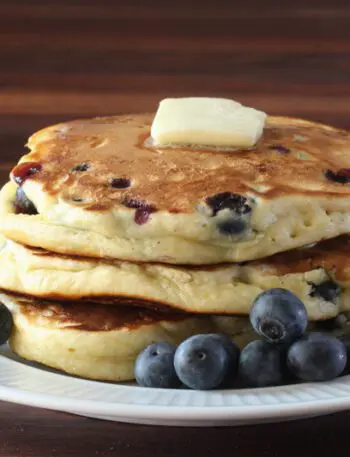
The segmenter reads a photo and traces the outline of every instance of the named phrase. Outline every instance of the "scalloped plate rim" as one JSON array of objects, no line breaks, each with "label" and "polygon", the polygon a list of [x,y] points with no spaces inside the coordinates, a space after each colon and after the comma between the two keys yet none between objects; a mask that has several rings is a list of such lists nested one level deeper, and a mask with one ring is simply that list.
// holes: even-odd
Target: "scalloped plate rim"
[{"label": "scalloped plate rim", "polygon": [[[290,420],[308,416],[328,414],[343,410],[350,409],[350,376],[343,377],[328,383],[312,383],[255,389],[229,390],[217,390],[213,392],[206,392],[200,391],[202,396],[208,398],[214,394],[242,396],[252,395],[257,396],[266,394],[273,397],[279,389],[287,389],[284,393],[290,394],[307,389],[332,386],[337,388],[337,384],[347,387],[348,393],[341,389],[341,394],[337,395],[329,394],[330,398],[313,399],[267,404],[251,404],[207,406],[153,404],[139,404],[123,402],[108,402],[101,400],[76,398],[65,395],[39,392],[28,389],[11,387],[4,384],[0,374],[0,399],[24,405],[66,412],[91,417],[98,417],[103,419],[139,423],[151,423],[163,425],[225,425],[256,423],[277,420]],[[41,367],[26,364],[24,361],[11,359],[8,355],[2,353],[0,357],[0,373],[3,366],[21,366],[21,370],[29,371],[29,377],[39,376],[44,373],[59,383],[62,379],[71,379],[72,383],[78,385],[82,388],[95,385],[97,390],[101,385],[114,391],[126,389],[131,395],[142,388],[146,395],[159,393],[174,395],[185,395],[190,398],[192,390],[173,390],[144,388],[122,384],[108,384],[98,381],[92,381],[71,377],[64,374],[48,371]]]}]

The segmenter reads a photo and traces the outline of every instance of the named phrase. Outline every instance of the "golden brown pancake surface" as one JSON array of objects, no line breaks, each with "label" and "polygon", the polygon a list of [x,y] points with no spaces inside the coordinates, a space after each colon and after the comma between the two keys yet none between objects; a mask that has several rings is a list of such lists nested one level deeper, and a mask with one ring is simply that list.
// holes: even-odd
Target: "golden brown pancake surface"
[{"label": "golden brown pancake surface", "polygon": [[335,174],[350,167],[350,134],[342,130],[306,121],[275,117],[269,117],[262,137],[254,149],[239,151],[226,151],[160,148],[152,147],[148,141],[153,115],[135,115],[129,116],[101,118],[71,122],[46,129],[32,136],[28,143],[32,151],[25,157],[25,161],[38,162],[43,169],[29,178],[41,182],[45,191],[52,195],[60,195],[73,205],[80,205],[93,210],[144,202],[156,210],[163,210],[171,212],[192,213],[198,204],[208,197],[224,192],[230,192],[254,197],[273,198],[283,195],[301,194],[307,196],[319,193],[332,195],[343,194],[350,195],[350,187],[327,178],[327,170]]},{"label": "golden brown pancake surface", "polygon": [[139,308],[140,304],[134,301],[133,306],[125,306],[122,300],[119,302],[115,298],[115,307],[100,303],[78,302],[67,302],[63,304],[56,301],[48,301],[36,298],[32,299],[28,297],[15,296],[17,302],[21,308],[21,312],[29,318],[36,318],[40,317],[56,322],[59,326],[76,328],[87,331],[104,331],[117,330],[125,327],[131,331],[141,326],[153,325],[163,321],[172,322],[180,321],[191,317],[191,314],[169,313],[163,313],[156,310],[145,308]]}]

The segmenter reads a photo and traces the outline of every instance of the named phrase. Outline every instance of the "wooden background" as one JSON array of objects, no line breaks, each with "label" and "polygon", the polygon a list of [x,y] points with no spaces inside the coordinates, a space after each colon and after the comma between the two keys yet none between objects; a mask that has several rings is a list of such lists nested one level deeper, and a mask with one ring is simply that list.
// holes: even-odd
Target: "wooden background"
[{"label": "wooden background", "polygon": [[244,0],[238,1],[134,0],[0,0],[0,148],[2,160],[14,161],[22,152],[26,138],[31,132],[50,123],[78,117],[147,110],[154,110],[161,97],[195,95],[228,96],[273,114],[296,115],[350,127],[350,1],[308,0]]},{"label": "wooden background", "polygon": [[[195,95],[228,96],[273,114],[296,115],[327,122],[344,127],[350,127],[350,2],[332,0],[243,0],[239,1],[145,0],[0,0],[0,178],[4,183],[10,166],[22,154],[27,136],[35,130],[54,122],[78,117],[147,110],[154,110],[161,97]],[[203,431],[191,429],[165,429],[112,424],[0,403],[0,456],[56,456],[77,455],[106,457],[112,455],[138,456],[215,455],[303,457],[330,454],[334,457],[350,455],[349,426],[350,412],[325,418],[279,425]]]}]

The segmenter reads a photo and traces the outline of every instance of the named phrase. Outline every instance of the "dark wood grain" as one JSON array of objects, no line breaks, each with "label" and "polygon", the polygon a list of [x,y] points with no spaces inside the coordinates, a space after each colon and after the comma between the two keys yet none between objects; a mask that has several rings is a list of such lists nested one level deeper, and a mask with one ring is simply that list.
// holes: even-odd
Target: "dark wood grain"
[{"label": "dark wood grain", "polygon": [[262,0],[206,2],[179,0],[175,2],[166,2],[159,0],[116,2],[112,0],[84,1],[0,0],[0,148],[3,159],[11,160],[22,153],[26,138],[32,131],[52,122],[78,117],[145,110],[154,110],[160,98],[170,95],[215,95],[233,97],[269,112],[307,117],[346,127],[350,126],[350,7],[347,1],[320,1],[266,2]]},{"label": "dark wood grain", "polygon": [[211,457],[215,456],[226,457],[316,457],[329,455],[333,457],[343,457],[350,454],[349,433],[350,412],[320,418],[258,426],[209,428],[154,427],[113,423],[83,418],[65,414],[0,403],[1,412],[0,419],[0,457],[75,457],[79,456],[90,457],[130,456],[159,457]]},{"label": "dark wood grain", "polygon": [[[160,98],[167,96],[196,95],[214,95],[231,97],[271,113],[306,117],[350,128],[350,5],[348,0],[340,1],[319,0],[267,1],[262,0],[213,2],[182,0],[167,2],[163,0],[126,1],[110,0],[0,0],[0,182],[6,182],[9,168],[23,152],[27,137],[34,131],[49,124],[72,118],[116,113],[154,110]],[[347,456],[350,452],[349,434],[350,412],[297,422],[241,428],[197,429],[162,428],[109,423],[4,403],[0,403],[0,457],[101,456],[167,456],[310,457],[322,455]]]}]

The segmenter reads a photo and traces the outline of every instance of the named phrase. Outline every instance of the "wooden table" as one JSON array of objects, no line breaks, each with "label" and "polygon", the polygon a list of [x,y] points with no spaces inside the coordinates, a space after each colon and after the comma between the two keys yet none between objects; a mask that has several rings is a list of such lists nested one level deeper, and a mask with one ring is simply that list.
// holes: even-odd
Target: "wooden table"
[{"label": "wooden table", "polygon": [[341,457],[349,455],[349,434],[350,412],[321,418],[270,425],[224,428],[191,428],[157,427],[120,424],[76,417],[71,415],[0,403],[0,457],[110,457],[114,456],[137,457],[194,457],[305,457],[318,457],[322,456]]},{"label": "wooden table", "polygon": [[[263,0],[213,2],[182,0],[167,2],[163,0],[124,1],[112,0],[0,0],[0,180],[5,183],[10,165],[23,153],[26,137],[37,129],[51,123],[77,117],[136,111],[154,110],[161,97],[197,95],[227,96],[274,114],[302,116],[350,128],[350,1],[302,0],[267,2]],[[350,412],[312,420],[261,426],[212,429],[193,429],[163,428],[109,423],[8,404],[0,402],[0,457],[93,456],[210,456],[310,457],[329,454],[333,457],[349,455]]]}]

